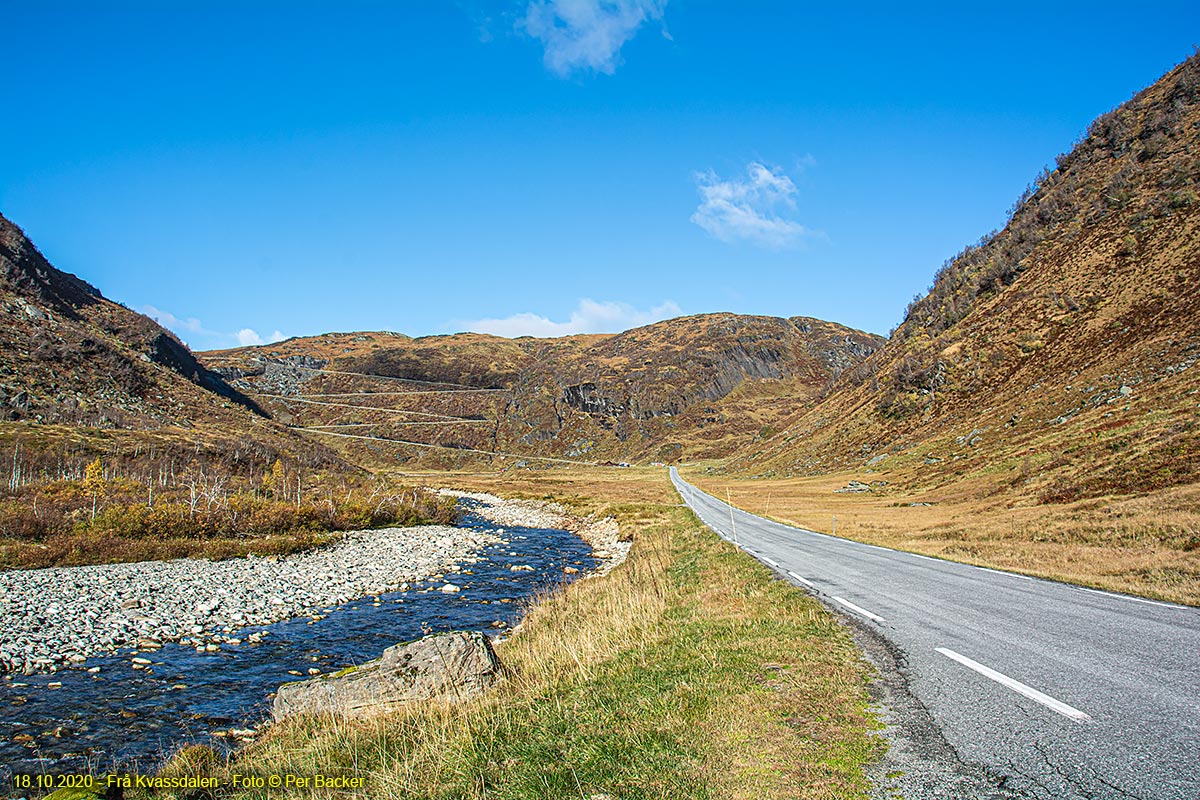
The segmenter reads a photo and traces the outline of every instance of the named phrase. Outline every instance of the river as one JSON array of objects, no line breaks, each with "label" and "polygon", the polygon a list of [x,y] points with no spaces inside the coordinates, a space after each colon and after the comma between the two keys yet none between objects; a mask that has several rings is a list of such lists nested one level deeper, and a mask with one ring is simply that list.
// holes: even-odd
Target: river
[{"label": "river", "polygon": [[[478,561],[451,575],[462,591],[451,595],[438,590],[448,579],[434,578],[410,585],[409,590],[370,596],[322,609],[319,614],[269,625],[248,627],[232,635],[243,642],[210,653],[172,643],[153,653],[117,652],[51,674],[7,675],[0,689],[0,770],[21,773],[102,772],[114,769],[148,771],[181,745],[206,744],[225,750],[239,741],[230,731],[251,729],[269,716],[271,694],[279,684],[308,676],[313,669],[325,674],[378,657],[387,646],[433,633],[474,628],[500,635],[518,621],[531,597],[582,575],[597,564],[588,545],[573,533],[561,530],[495,525],[472,511],[472,500],[463,500],[468,511],[458,526],[493,533],[501,539],[478,553]],[[134,664],[134,656],[149,659],[150,665]]]}]

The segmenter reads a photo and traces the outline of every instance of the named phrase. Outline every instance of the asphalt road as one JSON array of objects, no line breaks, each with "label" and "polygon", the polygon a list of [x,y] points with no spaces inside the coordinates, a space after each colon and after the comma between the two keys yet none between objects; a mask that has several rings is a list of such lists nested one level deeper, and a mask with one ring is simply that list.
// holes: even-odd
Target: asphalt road
[{"label": "asphalt road", "polygon": [[1157,800],[1198,800],[1200,796],[1200,610],[954,563],[837,538],[780,524],[734,509],[689,485],[671,468],[671,478],[687,505],[712,529],[742,548],[789,580],[814,592],[829,606],[873,628],[899,650],[911,691],[923,704],[961,759],[1010,778],[1004,785],[1024,796],[1039,798],[1153,798]]}]

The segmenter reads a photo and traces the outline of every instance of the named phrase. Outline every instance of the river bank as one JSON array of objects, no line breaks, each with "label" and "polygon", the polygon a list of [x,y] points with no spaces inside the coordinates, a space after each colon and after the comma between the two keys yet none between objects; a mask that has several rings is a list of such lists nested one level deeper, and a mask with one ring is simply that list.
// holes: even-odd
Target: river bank
[{"label": "river bank", "polygon": [[[870,790],[863,768],[879,752],[866,687],[870,674],[842,625],[818,603],[704,528],[679,501],[662,470],[608,470],[597,468],[494,474],[421,475],[429,483],[543,498],[556,496],[571,514],[620,524],[621,535],[636,542],[627,559],[603,577],[575,581],[563,591],[538,595],[539,602],[525,610],[518,630],[495,648],[507,678],[482,697],[456,704],[421,703],[351,723],[337,718],[293,718],[269,727],[255,742],[223,762],[200,750],[181,753],[159,776],[171,778],[199,775],[215,779],[224,800],[270,800],[279,791],[232,783],[232,776],[320,775],[360,781],[356,796],[366,798],[475,796],[534,797],[811,798],[861,800]],[[292,791],[293,796],[326,797],[328,793],[310,788]],[[553,504],[538,504],[539,511],[554,513]],[[128,800],[153,797],[138,792]]]},{"label": "river bank", "polygon": [[508,636],[537,598],[590,573],[597,564],[583,538],[569,531],[490,522],[478,512],[489,509],[482,501],[467,498],[456,534],[485,543],[458,563],[391,591],[352,598],[348,602],[314,607],[308,613],[268,625],[222,628],[209,639],[187,635],[185,643],[164,643],[160,648],[102,654],[49,672],[23,676],[10,673],[0,684],[0,794],[11,773],[88,773],[152,769],[181,745],[206,743],[221,752],[260,733],[278,685],[312,675],[332,673],[370,661],[391,645],[438,632],[478,629],[498,638]]},{"label": "river bank", "polygon": [[[361,597],[394,591],[432,576],[447,576],[446,592],[454,592],[453,575],[475,563],[481,549],[497,541],[496,534],[447,526],[422,526],[348,532],[331,544],[310,551],[282,556],[232,558],[220,561],[186,559],[0,572],[0,671],[33,674],[86,663],[88,659],[125,648],[153,651],[172,641],[210,650],[238,641],[235,630],[305,616],[320,615],[321,609]],[[605,573],[628,554],[629,542],[621,542],[614,520],[582,521],[552,503],[503,499],[494,495],[443,490],[444,494],[469,501],[475,514],[498,525],[571,530],[591,546]]]},{"label": "river bank", "polygon": [[622,537],[620,527],[613,516],[583,517],[571,513],[563,506],[556,502],[502,498],[493,494],[441,488],[440,494],[473,501],[479,504],[474,511],[480,516],[498,525],[513,525],[527,527],[562,529],[576,534],[591,547],[598,566],[588,574],[594,576],[605,575],[626,559],[632,546],[632,539]]}]

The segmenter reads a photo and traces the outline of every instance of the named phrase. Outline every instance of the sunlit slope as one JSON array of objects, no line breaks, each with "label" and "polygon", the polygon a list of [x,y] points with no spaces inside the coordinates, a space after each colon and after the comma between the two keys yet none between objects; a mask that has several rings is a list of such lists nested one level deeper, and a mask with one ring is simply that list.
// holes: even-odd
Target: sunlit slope
[{"label": "sunlit slope", "polygon": [[891,470],[910,487],[975,476],[992,492],[1015,490],[1035,501],[1058,502],[1100,494],[1144,491],[1194,481],[1200,464],[1200,438],[1197,433],[1200,375],[1194,367],[1200,348],[1200,60],[1195,55],[1128,102],[1096,120],[1076,146],[1033,184],[1003,230],[990,235],[942,266],[929,293],[914,303],[886,347],[841,376],[825,400],[799,415],[769,442],[748,448],[730,466],[755,473],[806,474],[845,469]]},{"label": "sunlit slope", "polygon": [[511,339],[475,334],[413,338],[387,333],[334,334],[291,340],[272,345],[203,354],[206,362],[272,411],[276,418],[300,427],[322,426],[325,433],[361,435],[436,445],[430,448],[369,444],[373,448],[388,447],[392,458],[440,463],[451,448],[597,461],[646,460],[725,456],[772,433],[776,424],[812,402],[837,375],[877,349],[881,338],[820,320],[710,314],[669,320],[614,335],[585,335],[548,339]]}]

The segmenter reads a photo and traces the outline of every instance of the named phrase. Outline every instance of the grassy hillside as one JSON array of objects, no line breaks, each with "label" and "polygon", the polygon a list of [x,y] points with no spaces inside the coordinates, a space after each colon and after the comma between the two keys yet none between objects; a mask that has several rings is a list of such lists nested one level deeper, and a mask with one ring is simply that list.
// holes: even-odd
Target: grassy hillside
[{"label": "grassy hillside", "polygon": [[850,468],[888,469],[908,487],[941,485],[968,477],[983,478],[986,492],[1002,492],[1032,503],[1059,503],[1109,494],[1155,490],[1196,481],[1200,467],[1200,372],[1193,368],[1200,351],[1200,57],[1194,56],[1124,105],[1095,121],[1076,146],[1030,187],[1003,230],[987,236],[942,266],[929,293],[911,305],[905,320],[884,348],[841,376],[826,400],[795,418],[771,441],[745,451],[732,468],[755,474],[808,474]]}]

